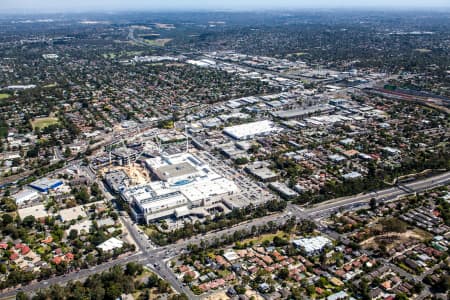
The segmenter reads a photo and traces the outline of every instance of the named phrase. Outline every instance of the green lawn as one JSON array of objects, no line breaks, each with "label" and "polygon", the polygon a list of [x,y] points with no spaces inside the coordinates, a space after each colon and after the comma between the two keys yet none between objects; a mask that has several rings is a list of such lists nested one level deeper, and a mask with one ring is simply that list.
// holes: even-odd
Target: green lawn
[{"label": "green lawn", "polygon": [[4,93],[0,93],[0,100],[4,100],[10,98],[10,94]]},{"label": "green lawn", "polygon": [[102,54],[103,58],[108,59],[115,59],[117,55],[115,54],[117,53],[106,53]]},{"label": "green lawn", "polygon": [[173,39],[155,39],[153,40],[145,40],[146,43],[152,46],[163,47]]},{"label": "green lawn", "polygon": [[51,83],[53,84],[49,84],[42,87],[44,88],[53,88],[59,86],[55,83]]},{"label": "green lawn", "polygon": [[31,126],[32,124],[33,129],[39,128],[40,129],[47,127],[51,125],[58,124],[58,118],[51,117],[47,117],[45,118],[38,118],[31,121]]},{"label": "green lawn", "polygon": [[274,234],[270,233],[257,236],[257,237],[245,239],[246,240],[241,241],[242,244],[251,242],[256,245],[259,245],[266,241],[272,242],[273,238],[277,236],[281,238],[289,239],[287,238],[289,237],[285,237],[286,233],[282,231],[278,231],[278,232]]}]

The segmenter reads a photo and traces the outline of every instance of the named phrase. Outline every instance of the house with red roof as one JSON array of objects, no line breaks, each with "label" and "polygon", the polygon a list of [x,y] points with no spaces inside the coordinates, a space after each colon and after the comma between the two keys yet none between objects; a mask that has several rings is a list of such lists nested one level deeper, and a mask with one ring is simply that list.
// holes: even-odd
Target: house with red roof
[{"label": "house with red roof", "polygon": [[323,289],[319,287],[315,287],[315,289],[316,293],[320,295],[324,293],[324,290]]},{"label": "house with red roof", "polygon": [[21,243],[17,243],[15,246],[15,249],[20,250],[18,249],[22,249],[25,245]]},{"label": "house with red roof", "polygon": [[61,264],[62,260],[63,261],[61,257],[59,256],[57,256],[53,258],[52,261],[53,263],[57,265]]},{"label": "house with red roof", "polygon": [[180,265],[182,266],[179,266],[179,270],[182,274],[183,273],[190,271],[190,270],[189,266],[184,265]]},{"label": "house with red roof", "polygon": [[13,261],[18,259],[19,258],[19,254],[17,252],[13,251],[12,251],[10,255],[10,260],[11,260]]},{"label": "house with red roof", "polygon": [[65,260],[68,261],[72,261],[74,259],[74,255],[73,254],[69,252],[70,253],[65,254]]},{"label": "house with red roof", "polygon": [[51,244],[49,243],[53,242],[53,238],[50,236],[47,237],[47,238],[41,241],[42,243],[47,244]]},{"label": "house with red roof", "polygon": [[24,245],[21,249],[21,254],[24,255],[28,254],[31,250],[27,245]]},{"label": "house with red roof", "polygon": [[270,256],[266,255],[262,257],[262,259],[265,263],[269,265],[273,263],[273,260]]}]

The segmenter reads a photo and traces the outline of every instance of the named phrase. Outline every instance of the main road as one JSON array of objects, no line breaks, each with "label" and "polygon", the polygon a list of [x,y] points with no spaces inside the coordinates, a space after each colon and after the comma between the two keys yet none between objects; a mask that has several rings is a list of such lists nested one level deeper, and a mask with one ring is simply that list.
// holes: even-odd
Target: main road
[{"label": "main road", "polygon": [[[270,221],[280,224],[284,222],[289,218],[294,216],[300,219],[311,219],[331,214],[340,210],[350,210],[369,203],[372,197],[379,203],[392,201],[402,196],[417,193],[450,183],[450,171],[446,173],[408,183],[400,187],[394,187],[374,192],[347,197],[335,199],[320,203],[313,206],[304,208],[290,204],[285,211],[249,221],[226,229],[192,237],[164,247],[153,247],[139,229],[126,218],[121,218],[136,243],[138,247],[138,252],[97,266],[90,269],[82,270],[77,273],[73,272],[62,277],[55,277],[45,281],[31,283],[20,290],[28,293],[32,293],[49,286],[53,284],[64,284],[70,281],[77,280],[81,280],[93,274],[104,271],[115,265],[124,265],[130,261],[138,262],[149,267],[157,274],[169,282],[176,291],[180,293],[186,293],[190,299],[198,298],[174,276],[166,262],[171,258],[176,256],[186,249],[187,245],[192,244],[198,244],[202,240],[212,240],[221,236],[231,234],[238,230],[250,230],[252,226],[258,226],[266,224]],[[14,296],[19,290],[14,288],[14,290],[4,290],[0,295],[1,298],[6,298]]]}]

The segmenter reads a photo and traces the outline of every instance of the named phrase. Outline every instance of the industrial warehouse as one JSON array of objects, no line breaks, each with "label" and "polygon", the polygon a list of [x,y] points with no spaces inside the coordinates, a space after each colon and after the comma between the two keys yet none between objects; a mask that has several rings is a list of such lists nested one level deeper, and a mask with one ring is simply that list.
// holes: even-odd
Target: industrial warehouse
[{"label": "industrial warehouse", "polygon": [[256,136],[260,136],[280,132],[282,129],[273,122],[268,120],[264,120],[262,121],[258,121],[224,128],[224,133],[237,140],[243,140],[250,139]]}]

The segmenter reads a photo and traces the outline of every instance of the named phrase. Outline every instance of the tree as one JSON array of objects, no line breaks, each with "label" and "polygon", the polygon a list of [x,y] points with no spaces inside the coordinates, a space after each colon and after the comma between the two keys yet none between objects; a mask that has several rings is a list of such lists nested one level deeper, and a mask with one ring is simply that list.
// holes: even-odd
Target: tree
[{"label": "tree", "polygon": [[21,291],[17,293],[16,296],[16,300],[29,300],[30,298],[22,291]]},{"label": "tree", "polygon": [[238,165],[243,165],[248,163],[249,162],[247,158],[245,157],[239,157],[241,158],[236,158],[234,161],[235,164]]},{"label": "tree", "polygon": [[101,300],[105,299],[105,295],[106,293],[105,289],[101,286],[95,286],[91,294],[91,299],[96,300]]},{"label": "tree", "polygon": [[409,299],[404,293],[400,293],[395,296],[395,300],[407,300]]},{"label": "tree", "polygon": [[369,203],[370,207],[371,210],[374,211],[376,209],[377,205],[376,199],[375,198],[371,198]]},{"label": "tree", "polygon": [[106,298],[109,299],[116,299],[122,294],[122,290],[119,284],[120,283],[112,283],[108,288],[106,291]]},{"label": "tree", "polygon": [[78,236],[78,231],[75,229],[71,229],[68,236],[68,239],[72,241],[76,239]]},{"label": "tree", "polygon": [[11,224],[14,220],[12,216],[8,214],[5,214],[2,216],[2,220],[3,226],[6,226],[7,224]]},{"label": "tree", "polygon": [[183,293],[181,294],[172,295],[170,298],[169,296],[169,300],[187,300],[189,299],[187,295]]},{"label": "tree", "polygon": [[5,211],[8,212],[13,212],[17,210],[17,206],[14,200],[8,197],[4,197],[1,202]]},{"label": "tree", "polygon": [[85,204],[89,202],[90,198],[90,195],[86,187],[82,187],[76,192],[75,197],[81,204]]},{"label": "tree", "polygon": [[164,280],[160,279],[158,283],[158,291],[161,293],[167,293],[170,289],[170,284]]},{"label": "tree", "polygon": [[397,219],[393,218],[387,218],[389,219],[385,219],[381,222],[383,226],[383,231],[386,232],[396,232],[401,233],[406,232],[407,228],[405,223]]},{"label": "tree", "polygon": [[97,197],[103,196],[102,195],[102,193],[100,188],[97,182],[94,182],[91,186],[91,192],[92,196]]},{"label": "tree", "polygon": [[185,274],[183,277],[183,282],[188,283],[192,282],[194,278],[189,274]]},{"label": "tree", "polygon": [[34,216],[30,215],[28,216],[27,216],[22,220],[22,224],[26,227],[31,228],[34,226],[35,222],[36,221]]},{"label": "tree", "polygon": [[237,285],[235,285],[234,288],[236,292],[238,295],[242,295],[245,294],[246,290],[245,286],[241,284]]},{"label": "tree", "polygon": [[65,158],[69,158],[72,154],[72,152],[70,148],[71,147],[66,147],[63,155],[64,155]]},{"label": "tree", "polygon": [[134,276],[142,274],[143,270],[143,266],[139,264],[132,262],[128,263],[127,263],[126,267],[125,274],[132,276]]},{"label": "tree", "polygon": [[117,221],[119,217],[120,216],[116,213],[118,212],[112,212],[111,211],[110,216],[114,221]]},{"label": "tree", "polygon": [[276,247],[280,247],[285,246],[288,244],[288,241],[278,236],[276,236],[273,238],[273,242]]},{"label": "tree", "polygon": [[289,270],[286,268],[282,268],[278,273],[278,275],[277,275],[280,279],[284,280],[288,278],[289,274]]}]

